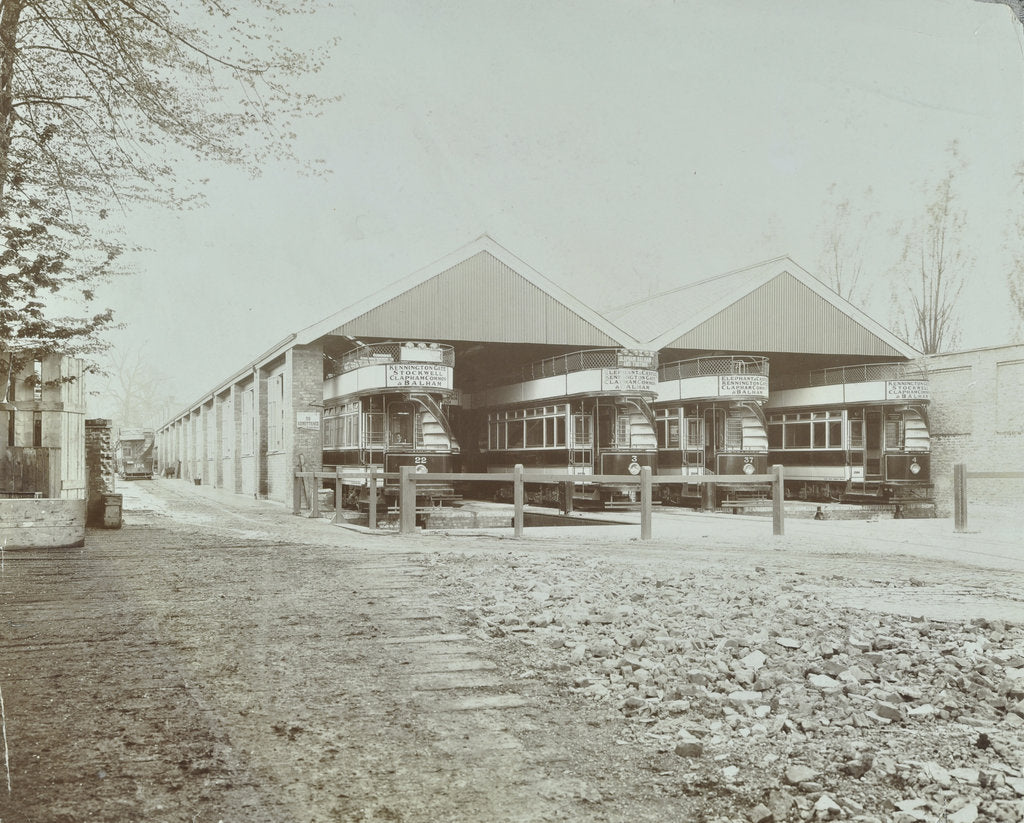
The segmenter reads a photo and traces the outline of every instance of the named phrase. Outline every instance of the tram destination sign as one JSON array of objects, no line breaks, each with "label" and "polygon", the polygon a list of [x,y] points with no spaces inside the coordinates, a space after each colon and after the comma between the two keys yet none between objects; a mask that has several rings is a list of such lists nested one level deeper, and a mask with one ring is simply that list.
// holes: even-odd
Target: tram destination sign
[{"label": "tram destination sign", "polygon": [[768,398],[768,377],[764,375],[742,374],[719,375],[719,395],[724,397],[731,396],[751,396]]},{"label": "tram destination sign", "polygon": [[601,389],[605,391],[644,392],[657,392],[657,372],[647,369],[617,367],[619,368],[605,368],[601,370]]},{"label": "tram destination sign", "polygon": [[929,400],[929,387],[927,381],[917,380],[890,380],[885,383],[887,400]]},{"label": "tram destination sign", "polygon": [[390,387],[417,387],[449,390],[453,388],[453,374],[450,366],[430,363],[418,363],[406,362],[386,365],[385,386]]}]

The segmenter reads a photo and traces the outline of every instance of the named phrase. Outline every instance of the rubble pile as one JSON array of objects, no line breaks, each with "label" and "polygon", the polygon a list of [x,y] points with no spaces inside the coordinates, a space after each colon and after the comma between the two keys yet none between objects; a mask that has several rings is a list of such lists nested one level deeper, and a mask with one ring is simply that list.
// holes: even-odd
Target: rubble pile
[{"label": "rubble pile", "polygon": [[679,790],[714,798],[719,816],[763,823],[788,820],[942,821],[1024,821],[1024,628],[999,621],[949,623],[829,606],[821,595],[801,590],[801,577],[758,567],[751,573],[716,570],[648,575],[639,568],[572,556],[542,558],[509,554],[500,558],[445,555],[434,567],[440,583],[482,637],[517,638],[532,669],[565,684],[575,696],[616,710],[626,724],[623,736],[671,763]]}]

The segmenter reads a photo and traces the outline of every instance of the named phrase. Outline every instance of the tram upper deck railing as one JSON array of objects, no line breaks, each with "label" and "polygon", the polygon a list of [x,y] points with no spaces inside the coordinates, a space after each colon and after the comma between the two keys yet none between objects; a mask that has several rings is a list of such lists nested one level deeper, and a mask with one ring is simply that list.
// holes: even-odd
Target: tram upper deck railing
[{"label": "tram upper deck railing", "polygon": [[455,356],[454,348],[449,345],[430,342],[386,342],[382,343],[365,344],[347,353],[337,362],[338,374],[343,374],[367,366],[403,362],[426,363],[434,363],[454,368]]},{"label": "tram upper deck railing", "polygon": [[769,358],[758,356],[733,356],[706,356],[665,364],[659,367],[659,381],[665,381],[695,377],[740,374],[760,375],[769,376]]},{"label": "tram upper deck railing", "polygon": [[927,380],[927,374],[924,369],[914,363],[898,362],[890,362],[831,367],[810,372],[808,385],[812,387],[817,386],[835,385],[879,381],[904,380]]},{"label": "tram upper deck railing", "polygon": [[519,382],[567,374],[587,370],[603,368],[633,368],[651,370],[657,369],[658,355],[654,352],[625,349],[608,348],[582,350],[547,358],[524,366],[509,380],[501,380],[502,383]]}]

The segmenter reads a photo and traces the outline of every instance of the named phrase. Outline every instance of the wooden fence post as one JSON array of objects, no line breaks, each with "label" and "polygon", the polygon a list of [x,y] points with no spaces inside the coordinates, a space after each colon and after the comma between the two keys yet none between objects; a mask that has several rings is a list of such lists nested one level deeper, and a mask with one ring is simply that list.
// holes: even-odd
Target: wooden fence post
[{"label": "wooden fence post", "polygon": [[773,534],[779,536],[784,535],[784,476],[783,467],[780,463],[773,466],[773,472],[775,476],[773,483],[773,492],[772,496],[773,504]]},{"label": "wooden fence post", "polygon": [[954,531],[960,533],[967,531],[967,477],[966,464],[959,463],[954,465],[953,470],[954,514]]},{"label": "wooden fence post", "polygon": [[367,478],[368,490],[368,528],[375,531],[377,527],[377,496],[378,489],[377,484],[376,467],[370,465]]},{"label": "wooden fence post", "polygon": [[651,539],[652,533],[652,493],[653,489],[652,480],[652,471],[650,466],[642,466],[640,473],[641,511],[641,540],[647,540]]},{"label": "wooden fence post", "polygon": [[523,511],[524,501],[524,489],[523,484],[524,468],[522,464],[515,464],[513,471],[514,515],[514,536],[520,539],[523,535],[523,527],[524,515]]},{"label": "wooden fence post", "polygon": [[299,515],[301,508],[302,488],[300,484],[302,481],[297,472],[296,472],[293,478],[293,515]]},{"label": "wooden fence post", "polygon": [[320,499],[318,482],[315,471],[313,477],[313,486],[310,500],[311,506],[311,518],[319,518],[320,514],[319,497]]},{"label": "wooden fence post", "polygon": [[416,479],[415,466],[405,465],[400,468],[399,504],[400,510],[400,534],[415,534],[416,498]]},{"label": "wooden fence post", "polygon": [[335,493],[334,497],[335,513],[332,521],[335,525],[341,522],[342,497],[343,487],[341,479],[341,469],[336,467],[335,474]]}]

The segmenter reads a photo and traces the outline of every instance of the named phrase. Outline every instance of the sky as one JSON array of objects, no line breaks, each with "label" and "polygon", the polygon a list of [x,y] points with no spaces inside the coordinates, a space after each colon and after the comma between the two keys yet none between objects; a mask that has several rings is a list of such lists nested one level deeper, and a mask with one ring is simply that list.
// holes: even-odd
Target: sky
[{"label": "sky", "polygon": [[[1024,161],[1024,36],[1007,6],[966,0],[784,0],[780,2],[667,0],[341,0],[311,20],[289,19],[287,36],[300,43],[340,37],[323,72],[302,88],[340,97],[321,114],[298,124],[295,148],[300,157],[323,159],[327,174],[305,177],[291,163],[270,164],[256,180],[233,168],[199,169],[209,180],[206,206],[185,213],[137,209],[125,219],[133,273],[99,292],[125,328],[109,334],[116,353],[143,358],[181,408],[191,403],[279,341],[485,234],[597,310],[786,254],[814,274],[820,271],[826,223],[836,202],[848,198],[855,209],[850,232],[864,234],[864,269],[877,281],[864,308],[885,324],[888,288],[904,237],[929,204],[929,190],[950,168],[953,143],[964,166],[957,179],[957,202],[968,214],[963,246],[974,260],[964,293],[961,349],[1010,343],[1012,330],[1005,280],[1015,221],[1024,211],[1024,189],[1015,173]],[[110,414],[101,396],[90,412]]]}]

